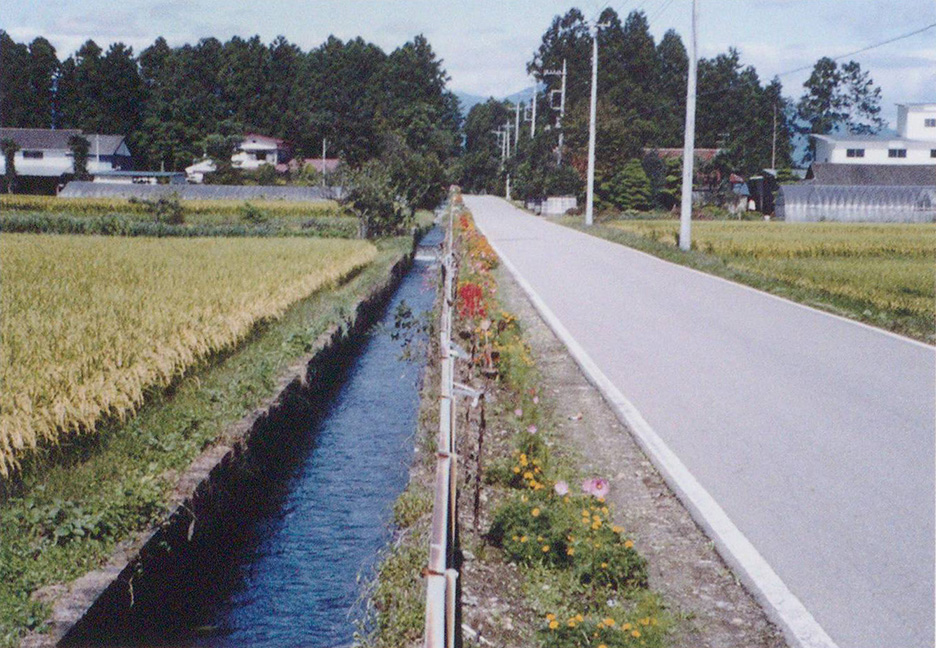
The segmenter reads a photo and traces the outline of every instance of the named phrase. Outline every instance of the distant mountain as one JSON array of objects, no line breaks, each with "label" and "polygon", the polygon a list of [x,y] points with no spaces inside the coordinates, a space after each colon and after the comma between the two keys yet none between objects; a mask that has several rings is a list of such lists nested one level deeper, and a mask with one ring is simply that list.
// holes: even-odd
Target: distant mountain
[{"label": "distant mountain", "polygon": [[[457,90],[452,91],[460,101],[461,113],[463,117],[467,116],[472,107],[480,103],[484,103],[491,97],[487,97],[468,93]],[[497,100],[502,101],[507,101],[511,103],[523,102],[525,104],[529,104],[531,100],[532,86],[503,97],[492,97]]]},{"label": "distant mountain", "polygon": [[456,90],[453,90],[453,92],[459,100],[462,117],[466,116],[472,107],[480,103],[487,101],[488,97],[485,97]]}]

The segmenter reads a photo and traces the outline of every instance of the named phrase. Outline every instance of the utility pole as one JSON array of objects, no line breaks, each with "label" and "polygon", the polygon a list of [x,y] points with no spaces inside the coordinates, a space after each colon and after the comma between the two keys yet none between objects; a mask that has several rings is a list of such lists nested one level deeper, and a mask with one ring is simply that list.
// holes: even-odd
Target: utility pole
[{"label": "utility pole", "polygon": [[777,103],[775,102],[773,106],[773,132],[772,145],[771,168],[776,170],[776,149],[777,127]]},{"label": "utility pole", "polygon": [[519,100],[516,105],[515,128],[514,148],[516,152],[519,143],[520,123],[520,114],[521,110],[520,103]]},{"label": "utility pole", "polygon": [[589,136],[586,209],[585,224],[590,227],[593,223],[594,179],[596,123],[597,81],[598,57],[598,30],[607,24],[592,24],[591,31],[593,41],[592,56],[592,67]]},{"label": "utility pole", "polygon": [[[560,98],[559,115],[556,126],[559,131],[558,139],[557,158],[557,165],[561,167],[562,157],[563,137],[562,124],[565,108],[566,85],[567,63],[564,58],[562,70],[547,70],[543,71],[543,76],[552,75],[561,76],[561,83]],[[557,92],[552,90],[550,97]],[[550,100],[550,107],[555,108],[552,104],[552,100]]]},{"label": "utility pole", "polygon": [[323,137],[322,146],[322,154],[321,161],[322,159],[321,172],[322,178],[321,180],[323,189],[326,185],[325,172],[326,174],[326,158],[327,138]]},{"label": "utility pole", "polygon": [[534,76],[534,82],[532,96],[532,110],[531,131],[530,138],[535,139],[536,121],[537,95],[537,86],[538,84]]},{"label": "utility pole", "polygon": [[679,247],[686,252],[691,248],[691,224],[694,154],[694,141],[696,102],[697,62],[697,0],[692,1],[692,27],[690,44],[686,112],[684,139],[683,164]]}]

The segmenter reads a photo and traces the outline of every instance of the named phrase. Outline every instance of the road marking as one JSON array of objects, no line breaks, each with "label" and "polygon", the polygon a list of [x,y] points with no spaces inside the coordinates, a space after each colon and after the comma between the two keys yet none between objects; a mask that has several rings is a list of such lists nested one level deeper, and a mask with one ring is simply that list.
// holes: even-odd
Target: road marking
[{"label": "road marking", "polygon": [[696,521],[714,542],[718,551],[766,611],[769,617],[781,628],[789,642],[797,648],[839,648],[739,529],[734,524],[725,512],[658,435],[635,407],[606,376],[494,242],[489,239],[491,246],[551,329],[564,344],[589,381],[596,386],[618,416],[629,428],[633,436]]}]

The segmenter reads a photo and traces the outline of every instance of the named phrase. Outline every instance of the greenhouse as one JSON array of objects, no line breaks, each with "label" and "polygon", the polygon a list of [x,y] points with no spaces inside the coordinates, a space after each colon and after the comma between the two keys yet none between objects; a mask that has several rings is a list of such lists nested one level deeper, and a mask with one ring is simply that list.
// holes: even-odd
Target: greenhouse
[{"label": "greenhouse", "polygon": [[841,221],[846,222],[902,222],[915,223],[936,222],[936,186],[849,186],[803,184],[780,186],[775,204],[776,216],[789,222]]}]

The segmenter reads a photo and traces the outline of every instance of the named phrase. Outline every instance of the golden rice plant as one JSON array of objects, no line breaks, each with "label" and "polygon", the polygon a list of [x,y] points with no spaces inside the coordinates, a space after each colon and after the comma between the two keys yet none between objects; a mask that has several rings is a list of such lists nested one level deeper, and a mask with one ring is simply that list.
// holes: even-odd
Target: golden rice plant
[{"label": "golden rice plant", "polygon": [[[779,223],[712,221],[693,223],[693,242],[700,250],[716,255],[732,266],[799,286],[850,299],[865,301],[882,310],[932,319],[936,314],[936,283],[933,278],[936,265],[936,224]],[[671,221],[616,221],[613,226],[674,245],[678,223]]]},{"label": "golden rice plant", "polygon": [[56,443],[62,435],[90,431],[103,416],[123,417],[140,405],[147,388],[167,385],[195,363],[242,340],[260,320],[279,317],[293,303],[331,285],[376,257],[376,247],[364,241],[302,238],[272,239],[242,238],[162,239],[3,234],[0,238],[2,277],[0,296],[0,475],[8,476],[24,453],[42,443]]},{"label": "golden rice plant", "polygon": [[[299,219],[320,216],[340,216],[346,214],[338,203],[331,200],[311,201],[307,202],[266,199],[250,200],[219,199],[215,200],[185,200],[181,202],[185,215],[201,217],[192,220],[196,222],[214,222],[240,216],[246,202],[268,213],[274,218]],[[76,217],[101,215],[111,213],[138,214],[144,217],[149,212],[144,204],[119,197],[99,198],[69,198],[16,194],[0,194],[0,210],[8,211],[61,213]]]}]

